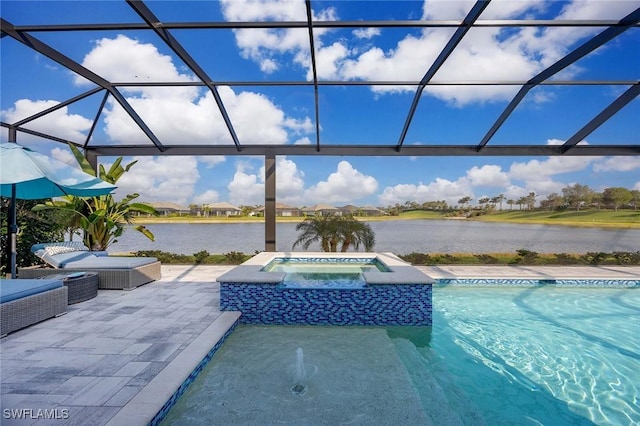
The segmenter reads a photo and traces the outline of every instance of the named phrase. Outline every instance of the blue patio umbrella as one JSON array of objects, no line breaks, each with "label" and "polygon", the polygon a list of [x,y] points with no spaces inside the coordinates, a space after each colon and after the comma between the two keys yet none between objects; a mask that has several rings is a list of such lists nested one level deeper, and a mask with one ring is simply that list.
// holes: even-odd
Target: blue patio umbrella
[{"label": "blue patio umbrella", "polygon": [[73,167],[15,143],[1,143],[0,148],[0,169],[1,197],[11,198],[11,212],[12,222],[9,226],[9,231],[11,235],[11,277],[16,278],[16,237],[17,233],[16,204],[16,199],[42,199],[68,195],[87,197],[97,196],[107,194],[114,190],[116,186],[110,184],[77,168]]}]

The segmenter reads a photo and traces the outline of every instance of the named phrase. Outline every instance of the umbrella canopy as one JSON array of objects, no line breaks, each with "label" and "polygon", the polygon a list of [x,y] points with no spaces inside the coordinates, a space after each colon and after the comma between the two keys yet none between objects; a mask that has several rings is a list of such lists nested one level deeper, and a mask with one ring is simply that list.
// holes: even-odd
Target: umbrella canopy
[{"label": "umbrella canopy", "polygon": [[89,197],[108,194],[117,187],[78,169],[39,153],[14,143],[1,143],[0,148],[0,171],[1,197],[11,198],[11,214],[12,222],[9,227],[11,236],[11,276],[15,279],[16,257],[16,235],[17,231],[15,203],[16,199],[43,199],[66,195]]},{"label": "umbrella canopy", "polygon": [[53,159],[45,155],[13,143],[1,143],[0,148],[0,171],[1,197],[12,198],[12,186],[15,185],[15,198],[20,199],[42,199],[65,195],[87,196],[86,197],[102,195],[113,191],[116,187],[94,176],[88,174],[79,169]]}]

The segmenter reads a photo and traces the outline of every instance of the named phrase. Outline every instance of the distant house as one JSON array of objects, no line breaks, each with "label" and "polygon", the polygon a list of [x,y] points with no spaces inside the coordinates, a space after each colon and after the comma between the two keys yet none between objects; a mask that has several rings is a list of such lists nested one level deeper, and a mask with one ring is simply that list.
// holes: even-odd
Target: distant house
[{"label": "distant house", "polygon": [[[282,203],[276,202],[276,216],[283,217],[297,217],[302,215],[302,211],[300,208]],[[263,216],[265,208],[263,205],[254,210],[255,213]]]},{"label": "distant house", "polygon": [[363,207],[362,206],[361,210],[365,216],[381,216],[386,214],[384,211],[376,207],[369,205],[367,205]]},{"label": "distant house", "polygon": [[184,214],[185,215],[190,214],[190,208],[181,206],[175,203],[165,202],[156,202],[154,203],[147,203],[156,209],[159,213],[159,214],[163,216],[174,215],[176,214],[180,216]]},{"label": "distant house", "polygon": [[347,205],[337,208],[344,214],[350,214],[354,216],[378,216],[385,215],[383,211],[375,207],[369,205],[362,207],[351,205]]},{"label": "distant house", "polygon": [[314,215],[324,216],[334,214],[341,214],[340,210],[336,207],[325,204],[317,204],[310,207],[305,207],[301,209],[303,214],[306,216],[316,216]]},{"label": "distant house", "polygon": [[205,211],[208,212],[208,216],[219,216],[217,217],[223,216],[227,217],[232,216],[239,216],[242,211],[239,207],[233,205],[227,202],[220,202],[218,203],[208,204]]}]

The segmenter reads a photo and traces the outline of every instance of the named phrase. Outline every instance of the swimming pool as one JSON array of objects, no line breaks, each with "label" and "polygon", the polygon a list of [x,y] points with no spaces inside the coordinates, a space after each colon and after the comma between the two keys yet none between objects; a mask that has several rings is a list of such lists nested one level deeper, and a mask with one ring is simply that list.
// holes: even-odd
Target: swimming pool
[{"label": "swimming pool", "polygon": [[[640,318],[640,288],[570,288],[543,285],[531,287],[484,287],[434,286],[433,327],[371,327],[239,326],[166,417],[163,424],[240,424],[263,423],[301,424],[336,423],[367,424],[401,423],[405,424],[544,425],[627,425],[640,423],[640,339],[638,329]],[[300,379],[297,348],[302,348],[304,377]],[[296,393],[292,390],[298,380],[304,385],[304,392]]]}]

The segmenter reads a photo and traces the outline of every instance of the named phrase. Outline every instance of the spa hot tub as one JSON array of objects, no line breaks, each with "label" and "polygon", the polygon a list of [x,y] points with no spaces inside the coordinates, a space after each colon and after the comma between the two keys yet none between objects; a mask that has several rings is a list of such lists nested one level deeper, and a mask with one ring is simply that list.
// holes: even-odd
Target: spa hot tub
[{"label": "spa hot tub", "polygon": [[220,303],[222,311],[241,311],[240,322],[250,324],[357,325],[404,326],[430,326],[432,322],[432,289],[433,279],[394,255],[387,253],[324,253],[262,252],[218,278],[220,285]]}]

